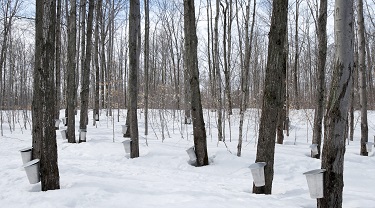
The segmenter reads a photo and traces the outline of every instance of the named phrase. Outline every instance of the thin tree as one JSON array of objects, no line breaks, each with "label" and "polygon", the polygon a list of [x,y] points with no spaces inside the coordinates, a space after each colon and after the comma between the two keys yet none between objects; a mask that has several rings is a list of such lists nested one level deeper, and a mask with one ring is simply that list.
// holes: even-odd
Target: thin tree
[{"label": "thin tree", "polygon": [[325,68],[327,53],[327,33],[326,29],[327,21],[327,0],[320,0],[319,14],[318,19],[317,26],[318,46],[318,50],[317,81],[318,79],[317,86],[317,91],[315,101],[316,102],[315,107],[314,123],[313,130],[313,134],[312,143],[317,145],[318,150],[318,154],[314,155],[311,152],[311,156],[318,159],[320,158],[321,151],[322,131],[322,126],[324,106],[325,92]]},{"label": "thin tree", "polygon": [[75,0],[70,0],[70,12],[68,22],[68,49],[67,72],[67,112],[68,110],[67,117],[67,138],[69,143],[76,143],[75,136],[75,119],[76,97],[77,92],[76,89],[76,43],[77,45],[76,39],[77,35],[76,16],[76,9],[77,5]]},{"label": "thin tree", "polygon": [[366,50],[365,29],[363,13],[363,0],[358,0],[357,3],[358,13],[357,11],[358,21],[358,40],[359,44],[358,46],[359,51],[358,55],[359,75],[360,100],[361,114],[361,140],[360,155],[365,156],[369,156],[366,148],[366,144],[368,141],[368,132],[367,109],[367,89],[366,84],[367,86],[366,73],[367,69],[366,68]]},{"label": "thin tree", "polygon": [[214,35],[214,43],[213,47],[214,51],[213,58],[213,64],[216,77],[216,84],[216,100],[218,119],[217,127],[218,129],[218,141],[222,141],[223,139],[223,129],[222,125],[223,121],[222,108],[222,89],[221,85],[222,83],[220,70],[219,63],[219,31],[218,33],[220,11],[219,7],[220,3],[220,0],[216,0],[216,14],[215,18]]},{"label": "thin tree", "polygon": [[294,94],[295,106],[297,110],[298,110],[300,106],[299,99],[299,95],[298,78],[299,60],[299,50],[300,52],[299,43],[299,35],[298,31],[299,27],[299,8],[301,1],[302,0],[296,0],[295,4],[296,8],[295,19],[295,53],[293,77],[294,87]]},{"label": "thin tree", "polygon": [[139,144],[138,131],[137,108],[138,86],[137,86],[139,66],[140,45],[140,41],[138,37],[140,33],[140,4],[139,0],[130,0],[129,26],[129,82],[129,105],[128,110],[129,118],[129,122],[131,142],[131,150],[130,157],[133,158],[139,157]]},{"label": "thin tree", "polygon": [[[86,48],[86,56],[84,60],[84,67],[82,70],[81,91],[80,95],[81,99],[80,123],[80,128],[81,130],[85,130],[87,129],[88,119],[88,112],[89,96],[90,68],[92,53],[92,43],[91,43],[93,28],[93,16],[95,4],[95,0],[89,0],[89,7],[87,24],[86,41],[87,39]],[[85,142],[87,138],[83,137],[85,138],[80,137],[78,142]]]},{"label": "thin tree", "polygon": [[[247,108],[247,104],[249,99],[249,86],[250,66],[250,62],[252,46],[253,34],[255,22],[256,4],[256,0],[253,1],[253,6],[252,21],[250,33],[248,32],[250,12],[250,5],[246,7],[245,32],[245,56],[244,61],[243,68],[241,71],[241,86],[240,113],[239,136],[239,138],[237,148],[237,156],[241,157],[242,146],[243,130],[244,116]],[[250,4],[250,1],[250,0],[247,3]]]},{"label": "thin tree", "polygon": [[94,34],[95,32],[94,43],[94,56],[95,74],[95,86],[94,105],[94,111],[93,115],[94,119],[94,126],[97,119],[98,121],[99,119],[99,104],[100,78],[100,72],[99,53],[99,28],[101,23],[102,17],[102,0],[98,0],[96,6],[96,18],[95,29]]},{"label": "thin tree", "polygon": [[145,31],[144,50],[144,82],[145,86],[144,99],[144,106],[145,110],[144,114],[145,128],[145,135],[148,135],[148,109],[149,103],[148,99],[149,95],[149,33],[150,25],[149,27],[150,22],[149,17],[149,0],[144,0],[145,16]]},{"label": "thin tree", "polygon": [[56,93],[56,110],[55,119],[59,119],[60,113],[61,92],[61,13],[62,9],[61,8],[62,4],[62,0],[57,0],[56,22],[56,48],[55,69],[55,73]]},{"label": "thin tree", "polygon": [[33,121],[33,147],[38,147],[39,152],[34,153],[34,158],[40,158],[41,187],[43,191],[59,189],[60,188],[59,177],[59,171],[57,161],[57,150],[55,124],[55,107],[56,103],[55,90],[54,69],[55,51],[56,1],[54,0],[45,0],[43,1],[36,1],[36,18],[35,23],[36,27],[35,42],[35,58],[34,81],[34,86],[33,91],[34,93],[32,109]]},{"label": "thin tree", "polygon": [[282,81],[283,74],[286,73],[284,65],[285,64],[284,57],[285,59],[284,51],[286,38],[287,26],[288,0],[280,0],[276,1],[273,1],[272,10],[271,25],[269,35],[268,53],[263,98],[262,112],[260,120],[259,133],[257,148],[256,162],[266,162],[266,165],[264,169],[265,177],[265,186],[259,187],[253,186],[253,193],[260,194],[271,194],[272,189],[274,158],[276,130],[278,115],[282,108],[283,104],[281,97]]},{"label": "thin tree", "polygon": [[316,200],[319,208],[334,207],[342,207],[343,189],[344,184],[343,177],[343,169],[345,149],[345,130],[347,123],[347,118],[349,99],[351,88],[353,64],[353,0],[335,0],[334,29],[336,50],[334,64],[333,75],[324,123],[324,142],[322,154],[322,163],[321,168],[327,170],[324,174],[324,197]]},{"label": "thin tree", "polygon": [[203,166],[208,165],[208,159],[207,146],[205,124],[204,125],[203,115],[199,85],[199,73],[198,66],[197,49],[198,41],[196,33],[196,28],[195,11],[194,0],[184,0],[184,22],[185,44],[185,50],[187,63],[185,63],[187,68],[190,72],[190,88],[192,92],[191,101],[191,105],[193,124],[193,130],[195,151],[197,159],[197,166]]}]

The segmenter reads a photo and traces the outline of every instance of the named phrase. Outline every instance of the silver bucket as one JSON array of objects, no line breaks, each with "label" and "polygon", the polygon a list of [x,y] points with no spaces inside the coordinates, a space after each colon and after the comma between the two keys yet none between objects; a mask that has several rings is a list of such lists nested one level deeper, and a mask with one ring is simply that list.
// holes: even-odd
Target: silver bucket
[{"label": "silver bucket", "polygon": [[63,125],[67,126],[67,118],[65,117],[62,118]]},{"label": "silver bucket", "polygon": [[372,148],[374,144],[375,143],[370,142],[366,142],[366,148],[367,152],[372,152]]},{"label": "silver bucket", "polygon": [[192,147],[191,147],[188,149],[186,151],[189,156],[190,160],[191,161],[195,162],[197,159],[195,152],[195,149],[193,145]]},{"label": "silver bucket", "polygon": [[131,140],[126,140],[122,142],[124,146],[125,152],[126,153],[131,153]]},{"label": "silver bucket", "polygon": [[60,119],[55,119],[55,128],[58,129],[59,129],[60,121],[61,123]]},{"label": "silver bucket", "polygon": [[315,169],[317,170],[313,170],[303,173],[306,177],[310,194],[310,197],[315,199],[316,198],[323,198],[324,194],[323,184],[323,180],[324,172],[327,170],[323,169]]},{"label": "silver bucket", "polygon": [[318,148],[318,144],[313,144],[311,145],[310,146],[313,157],[314,156],[318,154],[318,150],[317,146]]},{"label": "silver bucket", "polygon": [[127,129],[127,125],[121,125],[122,127],[122,134],[126,134]]},{"label": "silver bucket", "polygon": [[253,178],[254,184],[256,187],[260,187],[265,186],[264,165],[265,167],[266,163],[267,162],[258,162],[249,166],[249,167],[251,170]]},{"label": "silver bucket", "polygon": [[87,129],[81,129],[79,130],[80,134],[80,140],[82,141],[86,141],[86,139]]},{"label": "silver bucket", "polygon": [[40,178],[39,163],[39,159],[35,159],[23,165],[24,168],[26,172],[28,179],[29,180],[30,184],[34,184],[40,182]]},{"label": "silver bucket", "polygon": [[63,139],[67,139],[66,135],[66,131],[68,130],[62,130],[60,131]]},{"label": "silver bucket", "polygon": [[21,154],[23,164],[25,164],[29,162],[30,160],[31,162],[32,156],[32,149],[34,148],[30,147],[27,147],[29,148],[26,148],[19,150]]},{"label": "silver bucket", "polygon": [[99,114],[95,114],[95,118],[94,116],[95,121],[99,121]]}]

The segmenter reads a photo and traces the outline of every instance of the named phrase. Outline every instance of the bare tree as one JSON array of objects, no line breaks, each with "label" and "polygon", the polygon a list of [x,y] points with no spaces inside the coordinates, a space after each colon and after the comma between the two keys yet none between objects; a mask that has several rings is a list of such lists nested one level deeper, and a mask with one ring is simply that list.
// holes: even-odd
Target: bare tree
[{"label": "bare tree", "polygon": [[149,27],[150,22],[149,17],[149,0],[144,0],[145,16],[145,31],[144,50],[144,80],[145,85],[144,102],[144,106],[145,110],[144,114],[145,124],[145,135],[148,135],[148,110],[149,103],[148,99],[149,89],[149,33],[150,25]]},{"label": "bare tree", "polygon": [[[241,71],[241,95],[240,114],[239,137],[237,149],[237,156],[241,156],[242,143],[243,131],[244,116],[247,108],[247,104],[249,99],[249,90],[250,62],[252,47],[253,34],[255,22],[256,0],[254,0],[253,3],[253,11],[251,28],[250,35],[248,31],[248,30],[250,18],[249,19],[250,13],[250,5],[248,5],[246,9],[245,32],[245,58],[243,66],[244,66],[242,70]],[[250,4],[250,0],[249,1],[248,3]]]},{"label": "bare tree", "polygon": [[318,19],[317,25],[318,47],[318,60],[317,77],[318,83],[317,87],[316,100],[314,120],[313,133],[312,143],[317,145],[318,150],[318,154],[314,155],[311,153],[313,157],[319,159],[321,151],[322,131],[322,124],[324,107],[325,91],[325,70],[327,47],[327,33],[326,29],[327,21],[327,0],[320,0],[319,14]]},{"label": "bare tree", "polygon": [[358,12],[357,10],[358,22],[358,32],[359,52],[358,56],[359,72],[359,78],[360,96],[361,118],[361,140],[360,155],[365,156],[369,156],[366,148],[366,144],[368,141],[368,132],[367,109],[367,89],[366,84],[367,86],[366,73],[367,69],[366,68],[366,50],[365,29],[363,13],[363,0],[358,0],[357,3]]},{"label": "bare tree", "polygon": [[36,50],[35,55],[34,86],[33,91],[34,93],[32,111],[33,117],[33,147],[40,152],[33,153],[35,158],[40,158],[40,167],[42,191],[52,190],[60,188],[59,177],[59,172],[57,162],[57,150],[55,124],[55,108],[56,102],[54,72],[55,48],[56,4],[55,0],[36,1],[36,37],[35,42]]},{"label": "bare tree", "polygon": [[191,105],[192,114],[193,122],[193,129],[194,139],[195,151],[197,158],[197,166],[203,166],[208,165],[208,159],[207,146],[205,124],[204,125],[203,115],[199,85],[199,73],[198,66],[197,49],[198,41],[196,33],[195,16],[195,11],[194,0],[184,0],[184,22],[185,44],[185,50],[187,63],[185,63],[187,68],[190,72],[190,88],[192,92]]},{"label": "bare tree", "polygon": [[130,136],[132,141],[131,144],[131,150],[130,157],[133,158],[139,157],[139,144],[138,131],[137,108],[138,86],[137,86],[139,66],[140,45],[140,41],[138,37],[140,33],[140,4],[139,0],[130,0],[129,26],[129,82],[129,105],[128,110],[129,118]]},{"label": "bare tree", "polygon": [[[92,53],[92,44],[91,42],[92,38],[93,20],[93,16],[95,4],[94,0],[89,0],[89,7],[86,38],[87,39],[86,48],[86,56],[84,60],[84,67],[82,70],[81,91],[80,95],[81,99],[80,123],[80,128],[81,130],[85,130],[87,129],[88,119],[88,112],[89,96],[90,68]],[[82,138],[80,135],[79,142],[85,142],[87,138]]]},{"label": "bare tree", "polygon": [[62,9],[61,8],[62,4],[62,0],[57,0],[56,22],[56,48],[55,69],[55,73],[56,93],[56,111],[55,118],[59,120],[60,112],[61,92],[61,13]]},{"label": "bare tree", "polygon": [[69,143],[75,143],[75,119],[76,97],[77,92],[76,89],[76,43],[77,45],[76,39],[77,35],[76,16],[76,9],[77,5],[75,0],[70,0],[70,11],[68,23],[68,46],[67,81],[67,112],[68,110],[67,117],[67,138]]},{"label": "bare tree", "polygon": [[259,134],[257,148],[256,162],[267,162],[264,170],[265,176],[265,186],[259,187],[253,186],[253,193],[260,194],[271,194],[272,189],[274,158],[276,128],[278,115],[282,108],[281,89],[283,73],[286,73],[284,65],[285,64],[284,57],[285,59],[284,51],[286,38],[287,26],[288,0],[280,0],[276,1],[273,1],[272,10],[271,25],[269,35],[268,55],[267,60],[266,74],[264,88],[262,111],[259,128]]},{"label": "bare tree", "polygon": [[336,49],[333,74],[331,86],[324,123],[324,142],[322,154],[322,163],[321,167],[327,171],[324,174],[324,197],[316,200],[319,208],[334,207],[342,207],[343,185],[344,187],[343,176],[343,169],[345,149],[345,128],[347,124],[347,118],[349,99],[351,88],[353,64],[353,0],[335,0],[334,29]]}]

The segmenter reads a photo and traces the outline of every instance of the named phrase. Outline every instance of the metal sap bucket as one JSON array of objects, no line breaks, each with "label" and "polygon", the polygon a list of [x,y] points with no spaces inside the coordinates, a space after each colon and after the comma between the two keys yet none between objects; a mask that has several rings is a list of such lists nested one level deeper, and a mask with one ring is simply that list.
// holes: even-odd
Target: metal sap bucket
[{"label": "metal sap bucket", "polygon": [[28,179],[30,183],[30,184],[34,184],[40,182],[40,178],[39,161],[41,160],[37,159],[35,159],[23,165],[24,168],[26,172]]},{"label": "metal sap bucket", "polygon": [[249,166],[249,167],[251,170],[253,178],[254,184],[256,187],[260,187],[265,186],[264,165],[265,166],[266,166],[266,162],[258,162]]},{"label": "metal sap bucket", "polygon": [[310,146],[313,157],[314,156],[318,154],[318,150],[317,146],[318,148],[318,144],[313,144],[311,145]]},{"label": "metal sap bucket", "polygon": [[188,149],[186,151],[189,156],[190,160],[191,161],[195,162],[197,159],[195,152],[195,149],[193,145],[192,147],[191,147]]},{"label": "metal sap bucket", "polygon": [[87,129],[81,129],[79,130],[80,134],[80,140],[82,141],[86,141],[86,139]]},{"label": "metal sap bucket", "polygon": [[313,170],[303,173],[306,177],[311,198],[323,198],[324,194],[323,184],[323,180],[324,172],[327,170],[323,169],[317,169]]},{"label": "metal sap bucket", "polygon": [[55,127],[57,131],[59,129],[60,121],[61,123],[60,119],[55,119]]},{"label": "metal sap bucket", "polygon": [[121,125],[122,127],[122,134],[126,134],[127,128],[128,128],[127,125]]},{"label": "metal sap bucket", "polygon": [[372,148],[374,144],[375,143],[370,142],[367,142],[366,144],[366,148],[367,152],[372,152]]},{"label": "metal sap bucket", "polygon": [[26,148],[19,150],[21,154],[23,164],[25,164],[29,162],[30,160],[31,162],[32,156],[32,149],[34,148],[30,147],[27,147],[29,148]]},{"label": "metal sap bucket", "polygon": [[67,139],[67,138],[66,134],[67,130],[61,130],[60,133],[61,131],[61,135],[63,139]]},{"label": "metal sap bucket", "polygon": [[131,153],[131,142],[132,144],[131,140],[126,140],[122,142],[124,146],[125,152],[126,153]]}]

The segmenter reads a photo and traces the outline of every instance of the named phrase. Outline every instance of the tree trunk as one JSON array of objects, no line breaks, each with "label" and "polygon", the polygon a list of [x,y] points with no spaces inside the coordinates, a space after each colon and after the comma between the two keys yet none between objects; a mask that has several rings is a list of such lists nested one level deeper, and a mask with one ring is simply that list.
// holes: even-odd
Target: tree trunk
[{"label": "tree trunk", "polygon": [[68,66],[67,73],[67,108],[68,112],[67,119],[67,138],[69,143],[76,143],[75,136],[75,119],[76,97],[76,93],[77,95],[76,88],[76,39],[77,35],[76,16],[76,0],[70,0],[70,12],[68,24],[68,59],[67,68]]},{"label": "tree trunk", "polygon": [[324,198],[317,199],[317,204],[319,208],[334,207],[342,207],[342,198],[344,182],[343,179],[343,168],[345,148],[345,128],[347,120],[348,105],[351,88],[353,64],[353,0],[335,0],[335,15],[334,13],[335,23],[334,28],[336,49],[333,74],[329,99],[327,105],[327,110],[324,122],[324,142],[322,154],[322,163],[321,167],[327,171],[324,174]]},{"label": "tree trunk", "polygon": [[294,92],[295,108],[298,110],[300,108],[299,97],[299,86],[298,77],[299,59],[299,52],[300,48],[299,47],[298,28],[299,10],[300,0],[296,0],[295,5],[296,5],[295,24],[295,57],[293,77],[294,87]]},{"label": "tree trunk", "polygon": [[242,148],[243,129],[244,117],[246,111],[249,98],[249,80],[250,66],[250,62],[252,47],[253,34],[255,22],[256,1],[254,1],[253,10],[251,29],[250,33],[249,35],[248,30],[250,18],[249,19],[250,13],[250,0],[249,0],[248,5],[246,9],[245,32],[245,55],[243,67],[241,74],[241,87],[240,114],[239,137],[237,148],[237,156],[239,157],[241,156]]},{"label": "tree trunk", "polygon": [[265,179],[265,186],[259,187],[253,186],[253,193],[260,194],[271,194],[272,190],[273,173],[275,142],[276,128],[278,115],[282,108],[281,91],[282,78],[285,72],[284,61],[284,51],[286,38],[288,5],[288,0],[280,0],[276,1],[273,1],[273,5],[271,21],[271,28],[269,34],[268,54],[264,88],[262,112],[260,121],[258,142],[257,147],[257,151],[256,162],[266,162],[266,166],[264,167]]},{"label": "tree trunk", "polygon": [[94,111],[93,115],[94,119],[94,126],[96,121],[99,121],[99,103],[100,97],[99,99],[100,83],[100,72],[99,53],[99,26],[101,22],[102,18],[102,0],[98,0],[97,2],[96,13],[95,36],[94,45],[94,53],[95,73],[95,92]]},{"label": "tree trunk", "polygon": [[194,143],[196,156],[197,157],[196,166],[203,166],[208,165],[208,157],[207,148],[206,133],[201,102],[201,98],[199,86],[199,73],[198,66],[197,49],[198,41],[196,33],[195,16],[195,11],[194,0],[184,0],[184,22],[185,44],[186,57],[187,63],[185,63],[190,71],[190,87],[192,92],[191,105],[193,124]]},{"label": "tree trunk", "polygon": [[363,12],[363,0],[358,0],[357,3],[358,13],[357,11],[358,19],[358,31],[359,53],[358,59],[359,69],[359,78],[360,96],[361,118],[361,140],[360,155],[365,156],[369,156],[366,148],[366,144],[368,141],[368,133],[367,110],[367,104],[366,73],[367,69],[366,68],[366,53],[365,49],[366,45],[365,36],[365,30]]},{"label": "tree trunk", "polygon": [[56,97],[56,102],[55,119],[59,119],[60,113],[61,92],[61,12],[62,0],[57,0],[56,29],[56,56],[55,65],[56,65],[55,69]]},{"label": "tree trunk", "polygon": [[314,155],[311,152],[311,156],[314,158],[320,159],[321,150],[322,132],[322,126],[324,106],[325,92],[325,69],[327,49],[327,33],[326,29],[327,21],[327,0],[320,0],[320,4],[318,22],[317,28],[318,28],[317,34],[318,36],[318,62],[317,75],[318,79],[317,82],[318,86],[317,87],[316,100],[314,120],[313,133],[312,143],[317,144],[318,154]]},{"label": "tree trunk", "polygon": [[144,104],[145,112],[144,110],[145,128],[145,135],[148,135],[148,110],[149,84],[149,31],[150,27],[149,24],[150,24],[149,17],[149,0],[144,0],[145,14],[145,27],[144,54],[144,82],[145,86],[144,99]]},{"label": "tree trunk", "polygon": [[220,11],[219,10],[220,0],[216,0],[216,14],[215,18],[214,35],[214,55],[213,53],[214,59],[214,67],[216,78],[216,96],[217,102],[216,100],[217,106],[218,122],[217,127],[218,125],[218,141],[222,141],[223,140],[223,136],[222,117],[223,119],[222,112],[222,96],[221,79],[221,75],[219,65],[219,35],[218,31],[219,15]]},{"label": "tree trunk", "polygon": [[[80,129],[82,130],[86,130],[87,132],[88,116],[88,106],[89,100],[90,72],[90,68],[92,52],[92,45],[91,41],[92,37],[93,21],[93,13],[95,5],[95,4],[94,0],[89,0],[89,10],[88,15],[87,30],[86,37],[87,41],[86,48],[86,56],[84,60],[84,67],[82,70],[81,91],[80,95],[81,99],[80,123]],[[86,141],[86,137],[81,138],[81,134],[78,141],[80,142],[84,142]]]},{"label": "tree trunk", "polygon": [[129,118],[129,122],[131,141],[131,150],[130,157],[133,158],[139,157],[139,146],[138,131],[137,108],[137,99],[138,95],[137,86],[139,65],[140,45],[141,44],[139,41],[138,36],[140,32],[140,4],[139,0],[130,0],[129,26],[129,88],[129,106],[128,110]]},{"label": "tree trunk", "polygon": [[40,152],[40,165],[41,185],[42,191],[60,189],[59,176],[59,171],[57,161],[57,150],[55,124],[55,107],[56,103],[55,90],[54,69],[55,51],[55,42],[56,10],[56,1],[53,0],[36,1],[36,33],[35,46],[36,50],[35,57],[34,82],[34,94],[32,112],[35,123],[33,126],[33,147],[39,146]]}]

